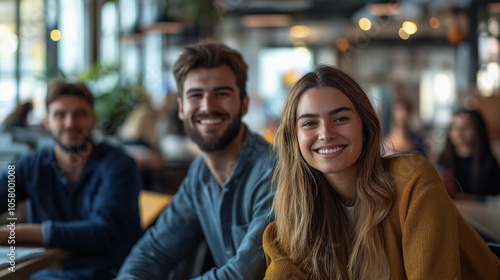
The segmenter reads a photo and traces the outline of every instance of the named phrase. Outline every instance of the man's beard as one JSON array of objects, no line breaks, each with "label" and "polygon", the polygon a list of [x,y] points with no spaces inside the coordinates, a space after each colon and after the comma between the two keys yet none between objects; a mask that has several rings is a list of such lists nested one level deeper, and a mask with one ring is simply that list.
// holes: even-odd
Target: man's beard
[{"label": "man's beard", "polygon": [[90,147],[94,145],[91,135],[88,133],[84,133],[85,137],[83,141],[78,144],[74,146],[70,146],[63,143],[60,138],[56,137],[51,131],[50,133],[51,135],[54,140],[65,152],[73,154],[87,153],[88,152]]},{"label": "man's beard", "polygon": [[237,136],[240,130],[242,122],[241,121],[241,109],[238,115],[234,119],[224,131],[220,137],[203,137],[197,129],[192,125],[190,121],[195,123],[194,119],[198,118],[202,115],[205,117],[212,116],[223,116],[228,119],[227,114],[213,113],[211,114],[200,114],[193,116],[193,120],[185,119],[183,123],[186,134],[190,137],[193,142],[195,142],[200,149],[205,152],[213,152],[221,150],[228,146],[231,141]]}]

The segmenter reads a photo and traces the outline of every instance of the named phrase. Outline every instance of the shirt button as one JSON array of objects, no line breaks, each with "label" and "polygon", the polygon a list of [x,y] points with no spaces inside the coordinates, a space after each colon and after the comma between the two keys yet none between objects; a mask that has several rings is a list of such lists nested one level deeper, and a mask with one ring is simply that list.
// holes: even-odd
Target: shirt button
[{"label": "shirt button", "polygon": [[226,250],[226,254],[229,256],[233,253],[229,250]]}]

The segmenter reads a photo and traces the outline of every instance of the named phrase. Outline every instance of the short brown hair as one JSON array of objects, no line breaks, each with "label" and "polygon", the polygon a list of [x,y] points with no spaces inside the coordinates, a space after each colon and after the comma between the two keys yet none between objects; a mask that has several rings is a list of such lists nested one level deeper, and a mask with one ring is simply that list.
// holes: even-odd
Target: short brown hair
[{"label": "short brown hair", "polygon": [[66,82],[62,80],[54,80],[49,83],[46,99],[46,109],[48,110],[50,104],[57,99],[62,96],[69,95],[77,96],[82,98],[88,102],[91,108],[93,108],[94,102],[94,97],[90,91],[85,85],[85,84],[81,82],[71,83]]},{"label": "short brown hair", "polygon": [[201,43],[185,47],[182,53],[174,65],[173,69],[174,77],[175,77],[180,97],[183,95],[183,84],[189,71],[199,68],[212,68],[220,66],[224,64],[228,65],[234,73],[237,85],[240,91],[240,96],[242,100],[247,94],[246,90],[247,72],[248,67],[241,54],[235,50],[230,48],[224,44],[216,43]]}]

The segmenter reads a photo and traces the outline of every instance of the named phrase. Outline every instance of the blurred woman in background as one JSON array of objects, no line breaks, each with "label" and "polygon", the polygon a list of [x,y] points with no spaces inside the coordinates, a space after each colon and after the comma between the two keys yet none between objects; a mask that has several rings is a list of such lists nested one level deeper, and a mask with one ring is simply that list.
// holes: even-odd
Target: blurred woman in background
[{"label": "blurred woman in background", "polygon": [[412,105],[410,101],[402,97],[397,97],[394,101],[392,110],[391,121],[391,126],[390,133],[384,141],[385,155],[391,155],[397,153],[417,154],[416,155],[426,156],[426,150],[425,152],[423,137],[411,128],[410,123],[412,112]]},{"label": "blurred woman in background", "polygon": [[441,156],[440,155],[439,163],[444,169],[442,176],[449,193],[453,198],[457,198],[457,193],[461,193],[473,195],[496,195],[500,193],[500,169],[491,149],[486,125],[481,115],[478,111],[461,109],[455,113],[448,131],[448,136],[445,147]]}]

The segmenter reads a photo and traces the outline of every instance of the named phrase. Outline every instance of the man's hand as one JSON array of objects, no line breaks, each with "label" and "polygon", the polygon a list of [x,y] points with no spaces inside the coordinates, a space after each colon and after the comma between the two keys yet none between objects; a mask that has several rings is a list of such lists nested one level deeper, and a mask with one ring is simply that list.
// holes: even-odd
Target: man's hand
[{"label": "man's hand", "polygon": [[[22,223],[13,225],[9,224],[3,225],[0,226],[0,245],[42,245],[43,240],[42,229],[41,224],[32,224]],[[14,239],[15,243],[12,241]],[[9,243],[9,239],[11,242]]]}]

